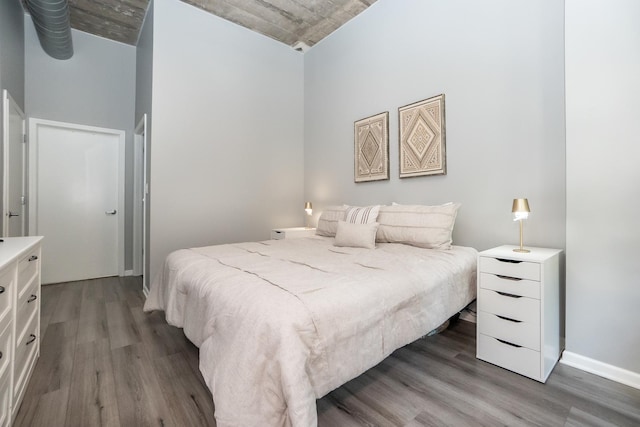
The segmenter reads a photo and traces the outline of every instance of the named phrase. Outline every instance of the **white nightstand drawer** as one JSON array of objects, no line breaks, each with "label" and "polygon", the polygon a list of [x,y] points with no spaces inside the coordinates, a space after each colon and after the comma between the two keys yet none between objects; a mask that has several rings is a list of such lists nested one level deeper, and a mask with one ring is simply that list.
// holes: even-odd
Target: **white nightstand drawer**
[{"label": "white nightstand drawer", "polygon": [[316,228],[296,227],[292,228],[287,228],[273,229],[271,232],[271,239],[276,240],[295,238],[315,236]]},{"label": "white nightstand drawer", "polygon": [[493,274],[517,278],[539,281],[540,279],[540,267],[539,263],[521,261],[517,261],[506,259],[480,256],[480,272],[493,273]]},{"label": "white nightstand drawer", "polygon": [[502,342],[495,338],[482,334],[478,334],[477,351],[477,357],[486,361],[531,378],[540,379],[540,353],[525,347],[519,347]]},{"label": "white nightstand drawer", "polygon": [[540,282],[525,279],[513,278],[506,276],[502,276],[494,274],[481,272],[480,277],[480,288],[489,289],[517,295],[538,299],[540,299]]},{"label": "white nightstand drawer", "polygon": [[478,295],[478,309],[489,313],[496,314],[516,320],[533,323],[539,326],[540,318],[540,301],[535,299],[524,297],[513,297],[508,294],[501,294],[497,291],[481,289]]},{"label": "white nightstand drawer", "polygon": [[540,351],[540,330],[539,323],[535,322],[518,321],[506,317],[482,311],[478,311],[478,323],[479,333],[496,338],[502,339],[506,341],[526,347],[533,350]]}]

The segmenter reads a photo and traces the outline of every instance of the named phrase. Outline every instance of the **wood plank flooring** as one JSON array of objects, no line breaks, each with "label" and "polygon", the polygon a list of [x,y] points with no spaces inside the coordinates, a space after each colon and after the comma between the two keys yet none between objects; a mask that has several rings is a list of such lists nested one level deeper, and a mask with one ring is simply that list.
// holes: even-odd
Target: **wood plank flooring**
[{"label": "wood plank flooring", "polygon": [[[44,286],[42,291],[41,353],[14,426],[215,426],[213,401],[198,368],[198,349],[186,340],[181,330],[167,325],[161,313],[142,313],[143,298],[139,279],[129,277],[100,279]],[[319,427],[382,426],[549,426],[640,426],[640,391],[563,365],[558,365],[545,385],[475,359],[475,324],[459,320],[440,334],[420,340],[397,351],[377,366],[317,401]]]}]

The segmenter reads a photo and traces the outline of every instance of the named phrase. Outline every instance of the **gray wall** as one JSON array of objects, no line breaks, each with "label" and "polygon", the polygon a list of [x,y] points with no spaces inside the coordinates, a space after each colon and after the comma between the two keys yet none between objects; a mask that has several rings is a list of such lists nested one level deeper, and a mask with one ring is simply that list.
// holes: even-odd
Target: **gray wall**
[{"label": "gray wall", "polygon": [[[19,1],[0,1],[0,98],[2,89],[7,90],[11,96],[24,112],[24,88],[25,84],[24,71],[24,31],[23,10]],[[3,169],[4,161],[2,158],[3,154],[0,149],[0,189],[3,189]],[[0,143],[4,134],[2,119],[4,107],[0,100]],[[3,219],[0,214],[0,230],[1,228]],[[2,199],[0,195],[0,204]]]},{"label": "gray wall", "polygon": [[[454,234],[454,243],[485,249],[498,245],[518,243],[518,225],[511,220],[511,204],[514,197],[528,197],[533,214],[525,226],[525,244],[565,248],[565,180],[563,3],[555,0],[531,1],[492,0],[479,2],[472,0],[431,1],[413,0],[379,0],[366,11],[311,49],[305,56],[305,199],[312,201],[317,212],[328,204],[387,204],[393,202],[435,204],[454,200],[462,203]],[[446,96],[447,175],[399,179],[397,108],[442,93]],[[390,112],[390,150],[391,180],[356,184],[353,175],[353,121],[384,111]]]},{"label": "gray wall", "polygon": [[640,228],[637,221],[640,216],[639,186],[640,182],[640,146],[637,139],[640,134],[640,35],[638,23],[640,3],[635,0],[566,0],[567,186],[567,296],[566,350],[571,352],[640,374],[640,312],[637,307],[640,300]]},{"label": "gray wall", "polygon": [[272,227],[301,225],[304,219],[303,198],[303,56],[286,46],[176,0],[167,0],[154,4],[153,57],[153,114],[151,154],[150,244],[151,278],[155,275],[166,255],[174,249],[235,241],[268,239]]},{"label": "gray wall", "polygon": [[132,243],[133,151],[133,140],[135,97],[136,51],[135,47],[112,41],[72,29],[74,54],[71,59],[62,61],[51,58],[41,49],[31,18],[25,14],[25,111],[28,117],[75,123],[78,124],[126,130],[125,235],[125,270],[132,269]]}]

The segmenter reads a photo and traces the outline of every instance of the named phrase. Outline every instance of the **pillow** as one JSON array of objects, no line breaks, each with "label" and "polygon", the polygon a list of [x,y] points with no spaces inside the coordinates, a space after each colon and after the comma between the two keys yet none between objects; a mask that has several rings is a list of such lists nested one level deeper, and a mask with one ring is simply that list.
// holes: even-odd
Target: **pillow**
[{"label": "pillow", "polygon": [[458,209],[461,205],[457,203],[448,203],[443,205],[434,206],[414,205],[394,205],[381,207],[378,217],[379,226],[376,239],[378,242],[399,243],[430,249],[450,249],[452,242],[452,234]]},{"label": "pillow", "polygon": [[362,207],[347,207],[345,217],[345,221],[350,223],[365,224],[375,223],[378,216],[379,211],[380,207],[378,204],[374,206]]},{"label": "pillow", "polygon": [[345,219],[346,206],[331,206],[324,209],[319,218],[318,223],[316,229],[316,234],[321,236],[334,237],[336,233],[338,221]]},{"label": "pillow", "polygon": [[343,221],[339,221],[337,225],[337,230],[334,242],[334,246],[345,247],[355,247],[371,249],[375,249],[376,234],[379,224],[374,222],[366,224],[352,223]]}]

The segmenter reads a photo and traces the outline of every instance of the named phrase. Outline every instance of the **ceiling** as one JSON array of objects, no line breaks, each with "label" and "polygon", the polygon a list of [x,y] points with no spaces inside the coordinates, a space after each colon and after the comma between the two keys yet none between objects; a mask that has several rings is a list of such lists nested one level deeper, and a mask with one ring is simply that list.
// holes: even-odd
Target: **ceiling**
[{"label": "ceiling", "polygon": [[[377,0],[181,0],[187,3],[288,45],[293,46],[300,41],[311,47],[372,4]],[[127,44],[135,45],[150,0],[69,0],[72,28]]]}]

